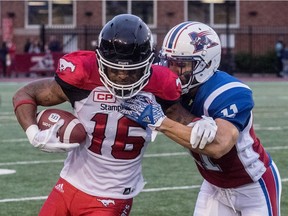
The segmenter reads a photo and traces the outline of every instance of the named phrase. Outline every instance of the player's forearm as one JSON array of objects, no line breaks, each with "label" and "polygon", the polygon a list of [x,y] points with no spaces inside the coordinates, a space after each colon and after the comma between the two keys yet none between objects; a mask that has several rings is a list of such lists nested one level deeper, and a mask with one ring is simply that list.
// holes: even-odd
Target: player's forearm
[{"label": "player's forearm", "polygon": [[192,122],[192,121],[195,117],[195,116],[186,110],[180,103],[177,103],[173,105],[166,110],[165,115],[169,118],[175,121],[184,125],[187,125]]},{"label": "player's forearm", "polygon": [[[223,120],[218,120],[221,129],[217,133],[215,138],[212,142],[207,144],[204,149],[200,149],[199,146],[196,148],[192,148],[192,144],[190,142],[191,138],[191,134],[192,128],[176,122],[168,118],[165,118],[162,123],[157,129],[159,131],[171,139],[184,147],[189,149],[196,153],[203,154],[207,155],[213,158],[220,158],[230,150],[236,141],[235,140],[236,138],[231,139],[237,135],[232,136],[232,125],[228,129],[226,125],[223,130]],[[225,132],[229,131],[230,133]]]},{"label": "player's forearm", "polygon": [[37,124],[36,121],[36,106],[34,106],[30,104],[24,104],[16,110],[15,114],[19,123],[25,132],[29,126],[33,124]]},{"label": "player's forearm", "polygon": [[233,124],[226,120],[219,118],[214,120],[217,122],[218,129],[215,137],[212,143],[208,144],[202,151],[199,151],[199,153],[204,154],[212,158],[217,159],[218,159],[227,154],[233,147],[237,142],[239,136],[239,132],[238,130]]},{"label": "player's forearm", "polygon": [[15,114],[18,121],[24,131],[32,124],[36,124],[36,119],[37,105],[35,99],[25,92],[24,89],[19,89],[13,97],[13,105]]},{"label": "player's forearm", "polygon": [[189,127],[174,121],[168,118],[165,118],[162,123],[160,127],[157,128],[157,130],[161,132],[171,139],[184,147],[191,149],[190,139],[191,131],[191,127]]},{"label": "player's forearm", "polygon": [[15,114],[19,123],[25,131],[31,124],[36,124],[36,118],[37,106],[50,106],[59,104],[64,102],[68,100],[61,88],[53,78],[45,78],[47,79],[38,80],[30,83],[18,90],[13,97],[13,103]]}]

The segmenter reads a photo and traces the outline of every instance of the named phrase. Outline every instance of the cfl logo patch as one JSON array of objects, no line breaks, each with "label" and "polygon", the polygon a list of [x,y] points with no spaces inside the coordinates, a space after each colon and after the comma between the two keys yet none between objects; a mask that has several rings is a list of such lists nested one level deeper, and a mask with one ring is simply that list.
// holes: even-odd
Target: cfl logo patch
[{"label": "cfl logo patch", "polygon": [[55,122],[55,123],[59,121],[60,119],[60,115],[56,113],[54,113],[50,114],[50,116],[48,118],[49,121],[51,122]]},{"label": "cfl logo patch", "polygon": [[116,102],[116,99],[111,93],[107,92],[99,92],[95,91],[93,96],[93,100],[96,102],[114,103]]}]

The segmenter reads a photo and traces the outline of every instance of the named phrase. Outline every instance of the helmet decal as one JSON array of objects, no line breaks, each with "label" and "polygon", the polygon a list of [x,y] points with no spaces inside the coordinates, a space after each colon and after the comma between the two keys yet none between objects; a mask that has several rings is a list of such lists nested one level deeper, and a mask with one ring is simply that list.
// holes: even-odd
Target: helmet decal
[{"label": "helmet decal", "polygon": [[211,31],[203,31],[203,32],[196,33],[198,32],[192,32],[188,34],[190,37],[192,41],[191,40],[191,44],[193,44],[195,48],[194,53],[196,53],[205,49],[209,49],[210,48],[218,45],[218,43],[213,41],[206,36],[209,35],[213,35],[209,32]]}]

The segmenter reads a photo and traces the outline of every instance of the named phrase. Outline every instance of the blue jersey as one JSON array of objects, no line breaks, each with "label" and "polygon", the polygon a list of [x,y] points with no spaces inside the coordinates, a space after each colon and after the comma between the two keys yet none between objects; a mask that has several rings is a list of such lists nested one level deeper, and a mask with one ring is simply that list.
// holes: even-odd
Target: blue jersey
[{"label": "blue jersey", "polygon": [[214,119],[219,118],[227,120],[237,127],[239,131],[239,137],[234,147],[225,155],[219,159],[214,159],[207,156],[191,152],[196,161],[199,171],[205,179],[216,186],[225,188],[236,187],[245,184],[257,181],[263,174],[270,163],[269,156],[265,151],[259,140],[256,136],[253,127],[253,116],[252,111],[254,104],[252,92],[250,88],[239,80],[225,72],[217,71],[211,78],[200,86],[194,99],[189,95],[184,95],[182,99],[182,105],[192,113],[198,116],[206,115]]}]

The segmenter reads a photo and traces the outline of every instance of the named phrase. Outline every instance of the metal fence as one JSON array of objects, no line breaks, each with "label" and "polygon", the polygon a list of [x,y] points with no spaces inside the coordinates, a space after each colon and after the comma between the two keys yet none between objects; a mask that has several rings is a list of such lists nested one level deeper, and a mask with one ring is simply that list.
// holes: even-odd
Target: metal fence
[{"label": "metal fence", "polygon": [[[274,47],[277,40],[281,38],[284,43],[288,45],[288,26],[279,27],[253,26],[247,26],[236,29],[229,29],[229,33],[226,29],[215,29],[220,36],[226,36],[228,32],[232,40],[229,48],[223,48],[224,64],[224,68],[228,67],[232,70],[237,70],[237,65],[235,65],[235,57],[239,54],[246,54],[250,56],[260,56],[270,54],[274,52]],[[42,27],[40,37],[42,41],[42,44],[47,44],[51,35],[56,36],[63,46],[63,52],[67,53],[73,51],[82,49],[87,50],[94,50],[96,46],[99,33],[100,33],[102,26],[90,26],[86,25],[72,29],[70,28],[65,29],[53,28],[48,28]],[[158,43],[156,46],[156,50],[160,50],[161,43],[169,29],[167,28],[154,28],[156,29],[151,29],[153,33],[157,35]]]},{"label": "metal fence", "polygon": [[[235,40],[235,47],[232,47],[232,53],[242,52],[259,55],[264,54],[269,51],[273,51],[275,43],[279,38],[282,38],[284,42],[288,44],[288,26],[278,27],[273,27],[259,26],[255,27],[251,26],[246,26],[238,29],[230,29],[229,32],[230,36],[232,35]],[[72,29],[70,28],[45,28],[43,25],[41,32],[41,36],[42,44],[46,44],[48,42],[49,36],[54,35],[62,42],[64,50],[83,49],[89,49],[94,48],[94,44],[97,40],[100,31],[102,27],[100,26],[90,26],[86,25],[88,26],[83,26]],[[168,32],[169,28],[157,28],[155,29],[151,29],[153,33],[157,35],[157,38],[164,38],[165,34]],[[224,35],[227,33],[225,29],[215,29],[219,35]]]}]

